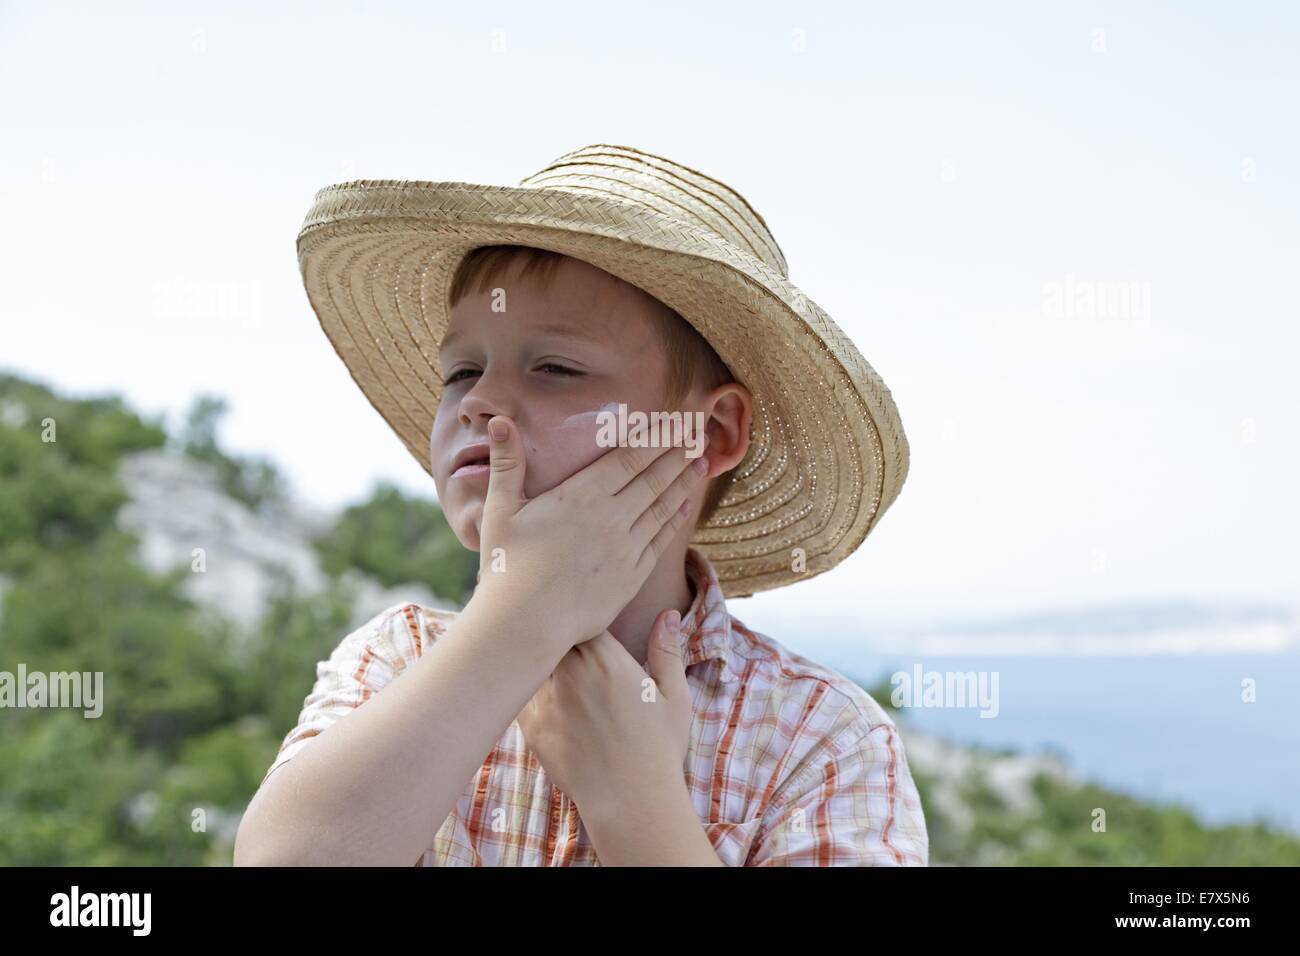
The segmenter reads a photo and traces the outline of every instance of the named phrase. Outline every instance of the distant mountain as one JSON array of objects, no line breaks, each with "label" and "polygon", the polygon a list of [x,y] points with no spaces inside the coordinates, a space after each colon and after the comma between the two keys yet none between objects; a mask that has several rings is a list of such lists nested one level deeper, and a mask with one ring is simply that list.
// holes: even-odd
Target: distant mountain
[{"label": "distant mountain", "polygon": [[1064,656],[1181,654],[1196,653],[1273,653],[1300,646],[1300,619],[1295,608],[1277,604],[1187,601],[1183,602],[1130,603],[1075,609],[1057,609],[982,620],[922,624],[911,628],[889,627],[869,630],[873,649],[885,652],[940,656],[1019,654]]}]

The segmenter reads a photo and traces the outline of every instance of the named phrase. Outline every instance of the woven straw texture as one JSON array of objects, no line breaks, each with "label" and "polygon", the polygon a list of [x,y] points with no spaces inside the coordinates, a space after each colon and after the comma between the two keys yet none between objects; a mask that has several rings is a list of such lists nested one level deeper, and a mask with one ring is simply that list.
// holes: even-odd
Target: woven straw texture
[{"label": "woven straw texture", "polygon": [[514,187],[448,182],[360,180],[327,187],[317,193],[296,241],[301,272],[310,303],[330,341],[368,399],[430,476],[429,436],[441,392],[437,350],[448,323],[450,282],[463,255],[481,245],[518,244],[553,250],[593,264],[657,297],[696,327],[755,398],[749,449],[715,515],[697,528],[691,542],[711,561],[727,597],[745,596],[824,573],[856,549],[895,499],[908,473],[909,448],[893,398],[882,380],[829,316],[789,281],[785,258],[761,216],[734,189],[697,171],[631,147],[598,144],[568,153]]}]

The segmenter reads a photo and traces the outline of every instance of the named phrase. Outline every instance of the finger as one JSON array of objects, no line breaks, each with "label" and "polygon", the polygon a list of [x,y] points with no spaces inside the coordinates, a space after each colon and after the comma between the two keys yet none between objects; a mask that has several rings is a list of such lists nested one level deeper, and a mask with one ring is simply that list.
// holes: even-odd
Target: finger
[{"label": "finger", "polygon": [[512,420],[504,416],[495,416],[488,422],[490,462],[490,472],[484,510],[485,518],[490,514],[514,514],[525,502],[524,491],[525,459],[521,438]]},{"label": "finger", "polygon": [[[691,459],[688,449],[680,448],[674,453],[662,456],[645,469],[615,496],[623,505],[630,516],[638,516],[656,500],[666,493],[674,481],[689,471],[691,465],[707,459],[702,455]],[[674,502],[673,507],[680,503]]]},{"label": "finger", "polygon": [[635,546],[642,549],[674,516],[705,476],[708,465],[708,457],[700,456],[685,467],[658,497],[650,501],[631,527],[629,535]]},{"label": "finger", "polygon": [[636,479],[650,466],[673,450],[672,446],[647,447],[617,446],[567,480],[577,483],[590,483],[607,495],[616,495]]},{"label": "finger", "polygon": [[675,536],[690,518],[690,503],[688,498],[643,550],[636,566],[637,572],[644,577],[649,575],[664,552],[672,542]]},{"label": "finger", "polygon": [[670,700],[684,700],[689,690],[686,676],[680,641],[681,625],[680,614],[673,608],[661,613],[656,619],[652,633],[647,661],[648,672],[664,696]]}]

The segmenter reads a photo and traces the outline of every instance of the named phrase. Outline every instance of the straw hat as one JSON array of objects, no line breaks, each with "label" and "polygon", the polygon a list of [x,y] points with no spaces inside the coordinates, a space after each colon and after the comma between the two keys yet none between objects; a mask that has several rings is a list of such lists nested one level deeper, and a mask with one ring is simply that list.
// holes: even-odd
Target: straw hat
[{"label": "straw hat", "polygon": [[437,363],[440,340],[448,324],[450,283],[461,257],[479,245],[517,244],[553,250],[589,263],[642,289],[678,312],[704,336],[755,400],[749,447],[720,506],[690,541],[712,563],[727,597],[744,596],[811,577],[837,565],[861,543],[896,497],[908,471],[908,444],[889,389],[835,323],[789,281],[785,258],[762,218],[734,189],[695,170],[633,148],[599,144],[565,154],[515,187],[446,182],[362,180],[330,186],[317,192],[296,242],[308,298],[325,332],[365,395],[430,476],[429,435],[442,388]]}]

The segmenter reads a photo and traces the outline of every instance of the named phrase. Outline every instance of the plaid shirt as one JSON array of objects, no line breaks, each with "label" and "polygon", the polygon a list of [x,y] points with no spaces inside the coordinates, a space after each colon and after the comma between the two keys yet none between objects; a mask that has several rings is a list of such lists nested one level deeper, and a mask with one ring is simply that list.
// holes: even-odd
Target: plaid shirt
[{"label": "plaid shirt", "polygon": [[[729,614],[714,570],[694,547],[688,551],[686,571],[696,593],[682,624],[683,660],[695,703],[684,776],[701,823],[723,863],[734,866],[821,865],[875,866],[928,865],[928,837],[921,804],[894,721],[863,689],[842,675],[790,651]],[[415,865],[600,866],[593,844],[571,800],[552,781],[526,745],[517,722],[509,724]],[[331,724],[365,702],[403,672],[454,621],[457,614],[408,603],[392,606],[344,638],[328,659],[318,664],[315,684],[266,777]]]}]

